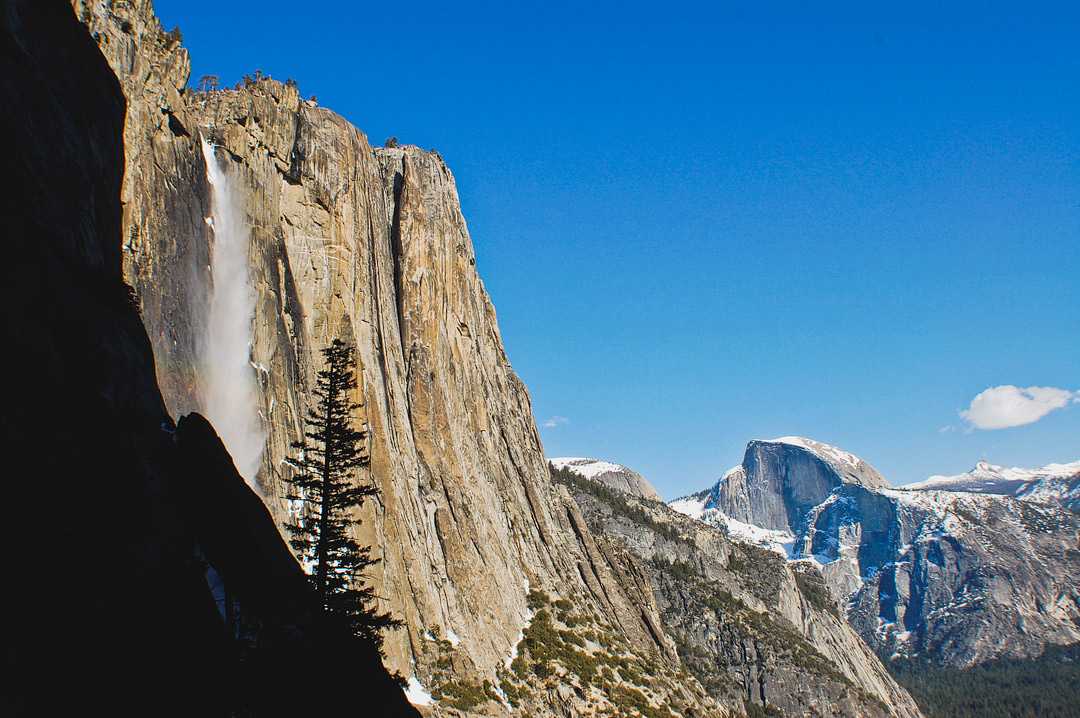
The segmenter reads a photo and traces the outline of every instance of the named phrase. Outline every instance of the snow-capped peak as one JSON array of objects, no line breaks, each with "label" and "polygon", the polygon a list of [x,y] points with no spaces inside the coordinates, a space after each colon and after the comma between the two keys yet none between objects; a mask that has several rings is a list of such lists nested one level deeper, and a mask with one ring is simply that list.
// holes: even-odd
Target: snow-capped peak
[{"label": "snow-capped peak", "polygon": [[1080,461],[1065,464],[1053,463],[1034,469],[1016,467],[1008,468],[980,460],[971,471],[954,476],[934,475],[923,481],[903,486],[908,490],[940,490],[1012,495],[1025,484],[1070,476],[1080,471]]},{"label": "snow-capped peak", "polygon": [[786,436],[776,439],[763,441],[763,443],[779,443],[796,446],[807,449],[839,466],[847,466],[853,469],[857,469],[863,461],[859,457],[837,447],[803,437],[791,436]]},{"label": "snow-capped peak", "polygon": [[604,473],[621,472],[627,470],[623,466],[606,461],[582,457],[560,457],[547,459],[549,462],[559,469],[569,468],[587,478],[594,479]]},{"label": "snow-capped peak", "polygon": [[649,482],[639,474],[624,466],[606,461],[582,457],[556,457],[547,460],[558,469],[568,469],[587,478],[639,497],[655,501],[662,501],[662,499]]}]

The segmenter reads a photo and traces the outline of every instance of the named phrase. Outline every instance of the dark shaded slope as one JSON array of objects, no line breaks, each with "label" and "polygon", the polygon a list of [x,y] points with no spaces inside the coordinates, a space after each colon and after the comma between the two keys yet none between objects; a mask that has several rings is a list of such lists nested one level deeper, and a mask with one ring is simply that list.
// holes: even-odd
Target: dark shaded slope
[{"label": "dark shaded slope", "polygon": [[239,596],[277,659],[294,649],[327,656],[350,653],[351,683],[306,712],[351,708],[351,713],[414,714],[368,646],[345,645],[308,615],[305,583],[257,498],[244,486],[209,425],[196,419],[183,422],[178,443],[158,390],[150,344],[121,273],[121,211],[119,192],[123,168],[124,101],[115,77],[69,6],[61,0],[4,0],[0,5],[0,122],[6,184],[2,199],[4,261],[0,265],[0,374],[5,380],[0,412],[5,507],[0,532],[7,549],[3,606],[10,628],[4,640],[0,702],[6,715],[223,715],[240,706],[268,715],[289,708],[290,697],[302,695],[288,661],[261,661],[269,653],[251,654],[258,673],[234,665],[234,647],[207,586],[197,541]]}]

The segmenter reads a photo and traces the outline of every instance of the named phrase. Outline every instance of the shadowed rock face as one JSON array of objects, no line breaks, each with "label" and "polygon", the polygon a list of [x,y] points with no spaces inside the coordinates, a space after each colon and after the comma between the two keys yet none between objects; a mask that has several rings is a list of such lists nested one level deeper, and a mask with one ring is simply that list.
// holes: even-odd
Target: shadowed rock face
[{"label": "shadowed rock face", "polygon": [[[893,654],[927,657],[949,666],[964,667],[1000,656],[1021,657],[1040,655],[1048,643],[1066,644],[1080,640],[1080,592],[1072,578],[1080,568],[1080,520],[1065,507],[997,495],[935,490],[893,490],[858,458],[829,446],[802,439],[749,443],[744,464],[728,472],[715,487],[674,505],[725,526],[732,520],[778,532],[789,541],[793,560],[812,559],[819,565],[834,595],[845,604],[849,620],[872,647]],[[1057,484],[1068,488],[1067,476]]]},{"label": "shadowed rock face", "polygon": [[[291,646],[333,646],[332,635],[310,613],[310,592],[265,509],[238,476],[210,426],[199,419],[186,420],[180,442],[157,386],[151,345],[123,278],[121,254],[124,98],[113,73],[67,3],[55,0],[6,0],[0,4],[0,124],[10,184],[1,201],[5,221],[5,260],[0,268],[0,368],[9,379],[0,412],[7,490],[23,507],[6,512],[1,530],[9,552],[4,608],[10,624],[4,647],[0,701],[6,715],[225,715],[259,703],[258,688],[286,678],[280,669],[241,675],[196,546],[202,544],[220,574],[244,596],[248,619],[265,627],[287,625]],[[380,664],[374,647],[352,645],[352,678],[387,715],[416,715]],[[351,704],[355,683],[346,697],[338,690],[315,704],[315,711]]]}]

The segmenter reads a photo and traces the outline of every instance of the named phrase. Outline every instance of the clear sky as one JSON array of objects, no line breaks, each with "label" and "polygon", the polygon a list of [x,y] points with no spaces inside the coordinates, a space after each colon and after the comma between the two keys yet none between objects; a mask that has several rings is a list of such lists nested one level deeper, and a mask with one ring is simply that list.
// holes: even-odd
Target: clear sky
[{"label": "clear sky", "polygon": [[181,26],[195,76],[217,73],[227,85],[254,70],[298,80],[301,92],[348,118],[378,144],[388,137],[440,151],[456,177],[482,278],[494,302],[510,362],[528,386],[548,456],[590,456],[626,464],[646,476],[666,499],[707,487],[741,459],[747,440],[797,434],[835,445],[866,458],[895,485],[970,469],[978,460],[1025,467],[1080,459],[1080,51],[1080,3],[891,2],[599,3],[395,3],[156,0],[165,27]]}]

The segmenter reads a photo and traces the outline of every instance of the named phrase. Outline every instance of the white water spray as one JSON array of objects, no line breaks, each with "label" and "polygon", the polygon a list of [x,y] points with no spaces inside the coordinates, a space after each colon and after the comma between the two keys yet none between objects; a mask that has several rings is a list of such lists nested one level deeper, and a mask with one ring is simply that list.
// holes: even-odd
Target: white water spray
[{"label": "white water spray", "polygon": [[248,250],[249,232],[243,221],[242,206],[217,162],[213,147],[201,137],[202,149],[207,168],[207,178],[212,190],[212,218],[206,218],[214,237],[211,249],[211,273],[212,289],[207,321],[200,348],[200,390],[203,413],[211,421],[232,457],[237,469],[251,487],[258,489],[255,480],[260,464],[265,441],[256,406],[254,371],[251,362],[252,329],[255,301],[248,274]]}]

